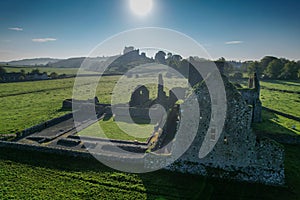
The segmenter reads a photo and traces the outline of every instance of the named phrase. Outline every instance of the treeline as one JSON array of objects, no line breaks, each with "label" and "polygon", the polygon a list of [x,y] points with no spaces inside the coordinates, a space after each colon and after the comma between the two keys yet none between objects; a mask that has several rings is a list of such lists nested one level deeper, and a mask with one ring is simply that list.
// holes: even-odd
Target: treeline
[{"label": "treeline", "polygon": [[[32,71],[27,73],[26,73],[24,69],[22,69],[18,72],[14,72],[16,73],[19,73],[23,75],[24,77],[27,74],[45,74],[43,73],[47,74],[47,72],[40,72],[40,70],[36,68],[37,69],[32,69]],[[0,66],[0,75],[4,75],[9,74],[3,66]],[[51,72],[49,76],[51,78],[58,78],[59,75],[55,72]],[[66,75],[64,74],[63,74],[64,76]]]},{"label": "treeline", "polygon": [[30,72],[26,73],[24,69],[22,69],[18,72],[7,72],[3,66],[0,66],[0,81],[1,83],[6,82],[15,82],[22,81],[41,80],[54,79],[61,78],[65,78],[66,76],[65,74],[61,75],[59,75],[55,72],[50,73],[50,75],[47,74],[47,72],[40,72],[39,69],[34,69]]},{"label": "treeline", "polygon": [[271,56],[265,56],[264,58],[259,61],[250,61],[246,62],[242,65],[240,69],[242,72],[246,72],[252,75],[255,71],[261,78],[266,79],[271,79],[292,80],[299,80],[300,78],[300,61],[297,62],[288,60],[289,59],[282,58],[278,58]]}]

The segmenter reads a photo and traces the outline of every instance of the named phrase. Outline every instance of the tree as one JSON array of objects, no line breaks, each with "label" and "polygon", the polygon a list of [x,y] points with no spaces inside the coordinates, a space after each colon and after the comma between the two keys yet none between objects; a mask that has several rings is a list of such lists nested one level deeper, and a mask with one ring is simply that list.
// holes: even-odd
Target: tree
[{"label": "tree", "polygon": [[248,67],[249,69],[250,64],[252,64],[252,61],[246,61],[244,62],[243,62],[240,68],[240,71],[243,72],[248,72]]},{"label": "tree", "polygon": [[19,77],[20,82],[21,81],[25,80],[25,75],[24,77],[23,75]]},{"label": "tree", "polygon": [[234,68],[232,64],[227,62],[224,62],[224,73],[228,75],[233,72],[234,72]]},{"label": "tree", "polygon": [[265,74],[270,78],[272,79],[276,79],[279,78],[279,74],[280,75],[283,68],[283,64],[280,59],[275,59],[270,62],[265,70]]},{"label": "tree", "polygon": [[0,67],[0,75],[4,75],[6,72],[5,68],[1,66]]},{"label": "tree", "polygon": [[267,67],[273,60],[277,60],[278,58],[271,56],[264,56],[266,57],[262,58],[260,62],[261,72],[265,71]]},{"label": "tree", "polygon": [[35,68],[37,69],[34,69],[30,72],[33,74],[39,74],[40,73],[39,69]]},{"label": "tree", "polygon": [[223,57],[219,58],[217,61],[227,62],[226,61],[224,57]]},{"label": "tree", "polygon": [[234,72],[233,78],[238,79],[242,79],[243,78],[243,74],[240,72],[236,72],[235,74]]},{"label": "tree", "polygon": [[177,62],[181,61],[182,59],[183,58],[179,55],[173,55],[172,58],[174,60]]},{"label": "tree", "polygon": [[290,79],[294,80],[298,78],[298,71],[300,68],[299,69],[299,64],[297,64],[297,63],[293,61],[288,61],[290,62],[287,62],[284,66],[282,70],[282,74],[281,72],[280,77],[282,79]]},{"label": "tree", "polygon": [[159,63],[165,64],[166,63],[165,59],[166,55],[166,53],[162,51],[158,51],[155,56],[155,61]]},{"label": "tree", "polygon": [[25,75],[25,70],[23,69],[21,70],[20,71],[23,76]]},{"label": "tree", "polygon": [[52,79],[54,79],[58,78],[58,74],[56,72],[52,72],[50,75],[51,80]]},{"label": "tree", "polygon": [[248,65],[248,74],[251,74],[249,75],[256,73],[257,73],[259,77],[261,76],[262,72],[261,68],[260,67],[260,63],[257,61],[253,62]]}]

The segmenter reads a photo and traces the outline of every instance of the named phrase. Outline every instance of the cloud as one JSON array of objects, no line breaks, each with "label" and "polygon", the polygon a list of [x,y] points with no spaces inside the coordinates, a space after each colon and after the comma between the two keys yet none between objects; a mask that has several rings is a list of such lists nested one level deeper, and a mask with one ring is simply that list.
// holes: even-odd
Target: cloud
[{"label": "cloud", "polygon": [[41,42],[39,43],[48,42],[55,41],[58,39],[54,38],[36,38],[31,40],[34,42]]},{"label": "cloud", "polygon": [[237,44],[245,43],[243,41],[239,41],[235,40],[237,41],[229,41],[225,42],[226,45]]},{"label": "cloud", "polygon": [[17,27],[11,27],[7,29],[10,29],[8,30],[19,31],[23,31],[23,28]]}]

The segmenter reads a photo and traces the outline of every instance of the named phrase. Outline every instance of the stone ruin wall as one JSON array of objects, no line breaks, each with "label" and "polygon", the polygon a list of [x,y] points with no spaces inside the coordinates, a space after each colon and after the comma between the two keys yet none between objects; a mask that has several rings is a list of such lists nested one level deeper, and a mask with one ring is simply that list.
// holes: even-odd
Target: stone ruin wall
[{"label": "stone ruin wall", "polygon": [[[269,184],[280,185],[284,184],[284,150],[280,145],[273,141],[265,139],[258,140],[253,132],[251,128],[252,116],[252,109],[247,105],[242,96],[228,80],[226,77],[223,77],[226,90],[227,102],[227,114],[224,127],[218,140],[212,151],[206,157],[199,159],[199,151],[206,134],[214,134],[208,129],[208,125],[211,119],[211,112],[210,108],[211,104],[208,90],[204,84],[200,85],[196,90],[201,110],[202,119],[200,120],[198,132],[190,148],[174,163],[166,168],[170,170],[217,177]],[[174,145],[174,151],[182,150],[182,145],[187,142],[186,138],[176,138]],[[196,123],[196,120],[182,125],[184,130],[189,130],[190,124]],[[214,142],[215,136],[211,136],[211,146]],[[185,102],[189,106],[189,99]]]},{"label": "stone ruin wall", "polygon": [[262,120],[261,111],[262,113],[262,104],[260,100],[260,94],[258,90],[259,89],[252,88],[249,88],[245,89],[240,89],[238,90],[241,94],[246,103],[251,106],[252,112],[252,122],[256,123],[257,122],[261,122]]},{"label": "stone ruin wall", "polygon": [[238,90],[241,94],[243,98],[246,102],[249,106],[250,104],[252,108],[252,122],[256,123],[262,121],[262,104],[260,100],[260,83],[256,73],[255,72],[253,77],[249,77],[248,84],[248,88],[240,89]]}]

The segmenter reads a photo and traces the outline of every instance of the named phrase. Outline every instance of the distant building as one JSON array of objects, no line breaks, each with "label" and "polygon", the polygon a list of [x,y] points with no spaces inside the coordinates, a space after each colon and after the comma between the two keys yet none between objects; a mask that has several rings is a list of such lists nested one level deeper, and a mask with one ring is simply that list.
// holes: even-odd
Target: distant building
[{"label": "distant building", "polygon": [[22,73],[18,72],[14,72],[10,73],[6,73],[1,76],[2,81],[5,82],[14,82],[24,80],[24,75]]},{"label": "distant building", "polygon": [[38,72],[34,73],[28,73],[25,78],[27,80],[45,80],[49,79],[49,78],[46,72],[42,73],[37,73]]},{"label": "distant building", "polygon": [[126,47],[126,45],[123,51],[123,55],[124,55],[131,52],[135,50],[133,46]]}]

